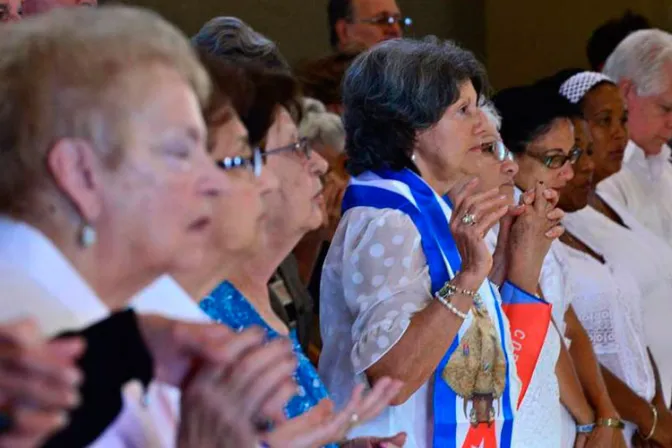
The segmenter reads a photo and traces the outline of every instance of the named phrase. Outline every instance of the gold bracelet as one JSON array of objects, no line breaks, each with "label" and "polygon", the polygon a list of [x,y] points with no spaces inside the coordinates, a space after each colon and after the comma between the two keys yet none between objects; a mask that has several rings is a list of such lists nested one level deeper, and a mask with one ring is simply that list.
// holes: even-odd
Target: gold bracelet
[{"label": "gold bracelet", "polygon": [[621,419],[617,418],[599,418],[596,422],[596,426],[607,427],[618,429],[624,429],[625,426],[623,421]]},{"label": "gold bracelet", "polygon": [[650,404],[649,405],[653,415],[653,423],[650,432],[645,436],[640,433],[641,436],[644,441],[648,441],[648,440],[652,439],[656,429],[658,421],[658,413],[657,409],[654,405]]}]

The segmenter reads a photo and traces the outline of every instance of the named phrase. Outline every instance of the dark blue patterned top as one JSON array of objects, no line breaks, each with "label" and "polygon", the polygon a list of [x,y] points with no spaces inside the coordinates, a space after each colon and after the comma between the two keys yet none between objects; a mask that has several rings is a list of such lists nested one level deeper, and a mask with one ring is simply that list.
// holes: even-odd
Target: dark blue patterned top
[{"label": "dark blue patterned top", "polygon": [[[237,331],[253,326],[258,326],[265,330],[269,340],[284,336],[280,335],[266,323],[241,293],[230,282],[223,282],[200,302],[200,308],[215,321],[225,324]],[[285,408],[285,413],[288,418],[293,418],[304,413],[314,406],[323,399],[328,398],[328,393],[317,372],[303,352],[299,343],[295,330],[291,330],[290,335],[294,353],[298,360],[298,365],[294,375],[299,391],[288,403]]]}]

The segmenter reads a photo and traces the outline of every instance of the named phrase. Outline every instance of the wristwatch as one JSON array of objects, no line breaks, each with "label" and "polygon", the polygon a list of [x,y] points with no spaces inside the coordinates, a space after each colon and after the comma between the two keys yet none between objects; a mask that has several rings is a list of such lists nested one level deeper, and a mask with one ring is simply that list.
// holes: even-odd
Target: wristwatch
[{"label": "wristwatch", "polygon": [[615,428],[616,429],[622,429],[625,427],[624,423],[621,419],[617,418],[601,418],[596,421],[596,425],[598,426]]}]

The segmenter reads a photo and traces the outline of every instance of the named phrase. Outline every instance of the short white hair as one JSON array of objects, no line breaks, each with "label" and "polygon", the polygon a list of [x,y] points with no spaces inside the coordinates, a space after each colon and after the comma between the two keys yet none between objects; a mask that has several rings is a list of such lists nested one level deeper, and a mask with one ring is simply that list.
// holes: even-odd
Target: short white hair
[{"label": "short white hair", "polygon": [[345,131],[341,116],[327,111],[325,106],[319,101],[312,98],[304,97],[302,101],[302,119],[299,128],[299,132],[300,136],[319,143],[326,145],[339,152],[344,152],[345,144]]},{"label": "short white hair", "polygon": [[664,69],[664,64],[672,61],[672,35],[659,29],[646,29],[633,32],[620,43],[606,61],[603,72],[617,83],[625,79],[631,80],[636,87],[638,96],[650,96],[660,94],[665,90],[672,79]]},{"label": "short white hair", "polygon": [[499,131],[501,129],[502,119],[501,115],[492,102],[488,100],[484,100],[480,106],[480,108],[483,112],[487,118],[490,123]]}]

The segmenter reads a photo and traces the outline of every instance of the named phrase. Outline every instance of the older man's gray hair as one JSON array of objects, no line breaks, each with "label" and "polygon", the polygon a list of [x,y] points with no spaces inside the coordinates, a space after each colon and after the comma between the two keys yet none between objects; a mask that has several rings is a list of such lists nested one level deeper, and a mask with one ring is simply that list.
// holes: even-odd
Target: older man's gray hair
[{"label": "older man's gray hair", "polygon": [[672,34],[656,29],[648,29],[634,32],[624,39],[617,47],[607,60],[603,72],[617,83],[625,79],[630,79],[635,85],[639,96],[651,96],[661,94],[668,86],[671,79],[665,68],[665,63],[672,63]]},{"label": "older man's gray hair", "polygon": [[233,62],[255,63],[269,69],[291,73],[291,68],[289,64],[280,52],[276,44],[265,36],[257,32],[246,23],[235,17],[222,17],[214,18],[207,22],[192,39],[192,43],[198,48],[214,56],[224,57]]},{"label": "older man's gray hair", "polygon": [[302,119],[299,128],[299,132],[300,136],[327,146],[340,153],[344,152],[345,142],[345,130],[340,116],[327,111],[325,106],[319,101],[308,97],[304,97],[302,103]]}]

